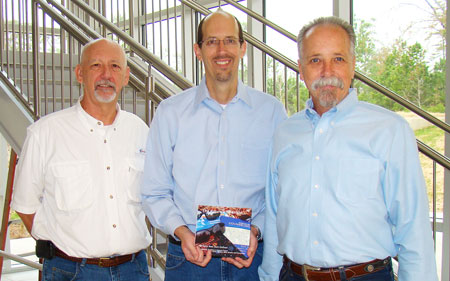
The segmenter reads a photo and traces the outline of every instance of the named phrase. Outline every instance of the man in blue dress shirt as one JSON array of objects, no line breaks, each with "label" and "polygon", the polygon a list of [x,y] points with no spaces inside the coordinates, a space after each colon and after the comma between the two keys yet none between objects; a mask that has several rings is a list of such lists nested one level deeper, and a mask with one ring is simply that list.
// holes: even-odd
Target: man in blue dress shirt
[{"label": "man in blue dress shirt", "polygon": [[[285,110],[281,103],[274,97],[246,86],[238,79],[239,60],[245,55],[246,46],[240,24],[233,16],[220,10],[203,19],[198,28],[197,42],[194,46],[196,57],[204,63],[205,75],[199,86],[187,90],[162,102],[158,107],[150,129],[142,187],[143,207],[152,224],[169,235],[170,240],[167,257],[165,280],[259,280],[257,269],[262,259],[263,244],[258,242],[264,227],[264,191],[270,145],[276,126],[286,118]],[[204,253],[195,243],[195,229],[198,205],[211,205],[252,208],[252,224],[248,259],[232,258],[212,258],[211,251]]]},{"label": "man in blue dress shirt", "polygon": [[306,105],[306,109],[280,124],[275,133],[269,165],[269,174],[266,192],[266,217],[264,259],[259,271],[262,280],[393,280],[391,257],[398,256],[399,264],[398,276],[400,281],[437,281],[437,276],[425,185],[414,134],[406,121],[394,113],[378,106],[358,101],[356,91],[350,88],[355,66],[355,35],[352,27],[346,22],[334,17],[317,19],[303,28],[298,37],[300,78],[305,82],[311,96]]}]

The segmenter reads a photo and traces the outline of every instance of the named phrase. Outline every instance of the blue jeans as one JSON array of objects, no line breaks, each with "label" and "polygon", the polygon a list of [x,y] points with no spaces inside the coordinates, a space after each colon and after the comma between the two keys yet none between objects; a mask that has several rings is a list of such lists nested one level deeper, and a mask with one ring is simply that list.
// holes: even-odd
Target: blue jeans
[{"label": "blue jeans", "polygon": [[149,281],[150,277],[148,267],[146,255],[143,250],[134,256],[131,261],[112,267],[101,267],[96,265],[86,264],[85,261],[79,263],[67,260],[56,256],[51,259],[44,259],[42,276],[44,281],[58,281],[81,280],[110,281]]},{"label": "blue jeans", "polygon": [[259,281],[259,278],[257,270],[262,261],[263,247],[263,242],[259,242],[252,264],[249,268],[244,268],[240,269],[231,264],[223,261],[219,258],[212,258],[206,267],[200,267],[186,260],[181,248],[181,246],[170,243],[169,244],[166,262],[165,281],[234,281]]},{"label": "blue jeans", "polygon": [[[394,276],[391,262],[386,267],[379,271],[362,276],[348,279],[341,279],[341,281],[394,281]],[[304,277],[297,274],[284,264],[283,265],[279,277],[279,281],[303,281],[307,280]],[[330,281],[332,281],[331,276],[330,277]]]}]

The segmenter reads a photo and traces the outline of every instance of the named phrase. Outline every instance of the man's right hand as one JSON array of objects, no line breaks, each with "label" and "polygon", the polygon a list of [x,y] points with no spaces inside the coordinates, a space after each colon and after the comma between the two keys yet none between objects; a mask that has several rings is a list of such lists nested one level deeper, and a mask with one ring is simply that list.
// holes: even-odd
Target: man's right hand
[{"label": "man's right hand", "polygon": [[206,251],[206,256],[199,246],[195,246],[195,235],[191,232],[187,226],[181,226],[176,229],[174,233],[181,241],[181,247],[186,259],[190,262],[197,265],[204,267],[208,264],[212,257],[211,250]]}]

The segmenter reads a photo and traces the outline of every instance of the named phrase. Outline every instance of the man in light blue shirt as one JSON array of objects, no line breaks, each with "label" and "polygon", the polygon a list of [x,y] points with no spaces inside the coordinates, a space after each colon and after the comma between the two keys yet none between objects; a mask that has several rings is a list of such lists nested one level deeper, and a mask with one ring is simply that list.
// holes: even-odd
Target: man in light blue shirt
[{"label": "man in light blue shirt", "polygon": [[[259,280],[257,269],[262,259],[262,242],[258,243],[258,237],[264,230],[264,190],[270,144],[276,126],[286,118],[285,110],[281,103],[273,97],[246,86],[238,79],[239,60],[245,55],[246,46],[240,24],[232,15],[220,10],[204,18],[200,24],[198,30],[197,42],[194,46],[197,58],[203,62],[205,69],[205,76],[200,85],[187,90],[162,102],[158,107],[150,129],[142,188],[143,208],[153,225],[170,235],[166,267],[165,280]],[[211,251],[204,253],[195,243],[195,228],[198,205],[215,205],[220,206],[252,208],[252,223],[248,259],[232,258],[212,258]]]},{"label": "man in light blue shirt", "polygon": [[358,101],[356,91],[350,88],[355,66],[355,37],[353,29],[348,23],[337,18],[331,17],[318,19],[301,29],[298,39],[300,75],[311,95],[304,110],[281,124],[275,133],[269,165],[269,173],[266,194],[266,217],[264,257],[259,272],[262,280],[384,280],[393,280],[391,257],[399,256],[399,281],[437,281],[437,277],[431,229],[428,214],[428,202],[414,134],[405,120],[384,108]]}]

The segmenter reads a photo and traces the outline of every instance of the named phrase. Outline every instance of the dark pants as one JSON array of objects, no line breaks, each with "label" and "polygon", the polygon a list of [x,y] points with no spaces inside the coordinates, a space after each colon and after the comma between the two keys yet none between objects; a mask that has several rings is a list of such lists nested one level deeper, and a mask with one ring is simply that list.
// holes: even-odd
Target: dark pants
[{"label": "dark pants", "polygon": [[42,276],[44,281],[92,280],[99,281],[149,281],[149,274],[147,260],[145,252],[142,250],[133,257],[131,261],[112,267],[101,267],[96,265],[86,264],[85,261],[79,262],[70,261],[57,256],[56,256],[51,259],[44,259]]},{"label": "dark pants", "polygon": [[244,268],[240,269],[218,258],[212,258],[206,267],[200,267],[186,260],[181,248],[181,246],[169,243],[167,258],[166,262],[165,281],[234,281],[259,281],[259,278],[257,270],[262,261],[263,246],[263,242],[259,242],[252,264],[249,268]]},{"label": "dark pants", "polygon": [[[345,273],[340,275],[344,277],[341,281],[394,281],[394,276],[391,263],[389,263],[386,267],[379,271],[362,276],[358,277],[354,277],[349,279],[345,278],[345,277]],[[306,279],[302,276],[301,276],[294,272],[284,264],[280,272],[279,281],[305,281]],[[332,281],[331,276],[330,277],[330,281]]]}]

